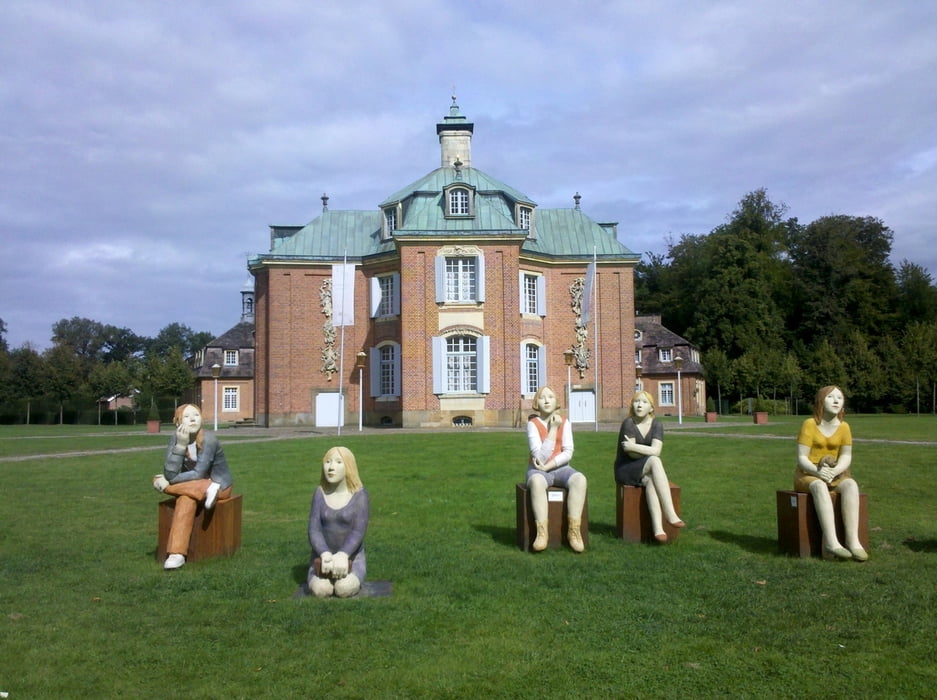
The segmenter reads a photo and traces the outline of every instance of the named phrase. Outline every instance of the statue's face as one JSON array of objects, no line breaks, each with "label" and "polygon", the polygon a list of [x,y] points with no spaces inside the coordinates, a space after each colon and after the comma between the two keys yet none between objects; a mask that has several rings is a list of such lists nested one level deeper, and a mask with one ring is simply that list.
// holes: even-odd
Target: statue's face
[{"label": "statue's face", "polygon": [[323,466],[323,473],[328,484],[337,485],[345,481],[346,473],[346,466],[340,453],[336,451],[331,453],[324,459]]},{"label": "statue's face", "polygon": [[546,389],[541,392],[539,400],[539,409],[541,412],[549,414],[554,412],[557,407],[557,402],[555,393],[551,389]]},{"label": "statue's face", "polygon": [[823,400],[824,411],[833,415],[837,415],[842,409],[844,405],[844,397],[842,393],[839,389],[833,389]]},{"label": "statue's face", "polygon": [[195,434],[202,428],[202,417],[200,412],[196,407],[189,405],[184,409],[179,423],[186,428],[190,434]]},{"label": "statue's face", "polygon": [[633,410],[636,417],[643,418],[652,412],[652,406],[647,397],[642,394],[636,397],[633,401]]}]

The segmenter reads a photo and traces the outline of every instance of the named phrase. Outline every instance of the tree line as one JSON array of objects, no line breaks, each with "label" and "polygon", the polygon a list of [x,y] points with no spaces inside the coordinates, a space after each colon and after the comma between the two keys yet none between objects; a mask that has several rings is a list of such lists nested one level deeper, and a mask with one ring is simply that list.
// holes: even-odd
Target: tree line
[{"label": "tree line", "polygon": [[664,325],[700,348],[710,399],[752,397],[763,402],[785,399],[788,404],[810,405],[816,389],[834,383],[844,389],[852,412],[935,412],[937,400],[937,288],[926,268],[904,259],[896,267],[890,260],[894,233],[878,218],[840,215],[824,216],[806,225],[786,216],[786,205],[773,203],[762,188],[746,195],[724,223],[705,235],[686,234],[668,242],[666,254],[647,254],[635,270],[635,302],[638,313],[660,314]]},{"label": "tree line", "polygon": [[0,318],[0,422],[24,422],[24,411],[30,411],[37,422],[88,422],[87,413],[96,414],[99,401],[112,397],[132,397],[134,401],[132,411],[156,409],[164,420],[172,409],[194,386],[192,359],[215,337],[209,332],[197,332],[180,323],[168,324],[153,338],[138,335],[129,329],[104,324],[85,318],[74,317],[57,321],[52,327],[52,346],[40,353],[27,343],[16,349],[9,348],[5,338],[6,325]]}]

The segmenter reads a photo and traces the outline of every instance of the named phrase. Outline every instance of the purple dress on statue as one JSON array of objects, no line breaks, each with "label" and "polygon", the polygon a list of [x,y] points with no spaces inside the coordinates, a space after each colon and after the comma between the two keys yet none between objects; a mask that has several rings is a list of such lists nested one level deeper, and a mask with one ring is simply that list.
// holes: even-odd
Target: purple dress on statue
[{"label": "purple dress on statue", "polygon": [[[369,497],[365,488],[361,488],[353,494],[349,502],[341,509],[333,509],[327,505],[321,487],[316,489],[313,495],[308,529],[309,539],[312,549],[312,559],[319,558],[324,552],[335,553],[339,551],[348,554],[350,565],[350,572],[355,574],[360,582],[364,582],[366,570],[366,560],[364,542],[369,516]],[[315,575],[314,565],[311,561],[309,576]]]}]

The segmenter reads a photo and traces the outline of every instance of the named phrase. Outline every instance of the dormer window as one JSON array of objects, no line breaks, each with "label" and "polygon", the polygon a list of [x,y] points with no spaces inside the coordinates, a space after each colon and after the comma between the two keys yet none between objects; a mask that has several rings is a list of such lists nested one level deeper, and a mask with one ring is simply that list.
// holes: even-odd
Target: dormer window
[{"label": "dormer window", "polygon": [[398,227],[398,205],[394,205],[383,210],[382,235],[382,240],[388,240],[392,238],[394,233]]},{"label": "dormer window", "polygon": [[446,216],[451,217],[470,217],[474,215],[474,203],[473,199],[474,193],[471,189],[462,185],[458,185],[450,188],[445,191],[445,195]]},{"label": "dormer window", "polygon": [[529,230],[531,225],[531,216],[532,212],[531,208],[523,206],[518,207],[518,224],[519,228]]}]

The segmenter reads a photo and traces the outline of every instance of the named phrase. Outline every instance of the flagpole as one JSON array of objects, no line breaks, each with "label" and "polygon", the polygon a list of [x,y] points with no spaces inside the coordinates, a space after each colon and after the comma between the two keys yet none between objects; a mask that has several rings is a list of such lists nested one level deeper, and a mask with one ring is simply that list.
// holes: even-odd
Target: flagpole
[{"label": "flagpole", "polygon": [[343,369],[344,359],[345,320],[344,315],[345,307],[344,303],[346,280],[347,249],[344,250],[343,263],[341,278],[342,282],[341,287],[341,296],[339,308],[342,319],[341,331],[339,371],[339,395],[338,400],[339,409],[337,419],[337,435],[340,436],[344,413],[343,379],[344,375]]},{"label": "flagpole", "polygon": [[597,302],[598,274],[596,251],[596,247],[594,245],[593,254],[593,268],[594,272],[593,276],[592,295],[593,297],[591,303],[594,321],[594,341],[595,373],[596,401],[596,405],[594,417],[594,430],[598,433],[598,414],[600,407],[599,366],[598,340],[599,330],[599,318]]}]

